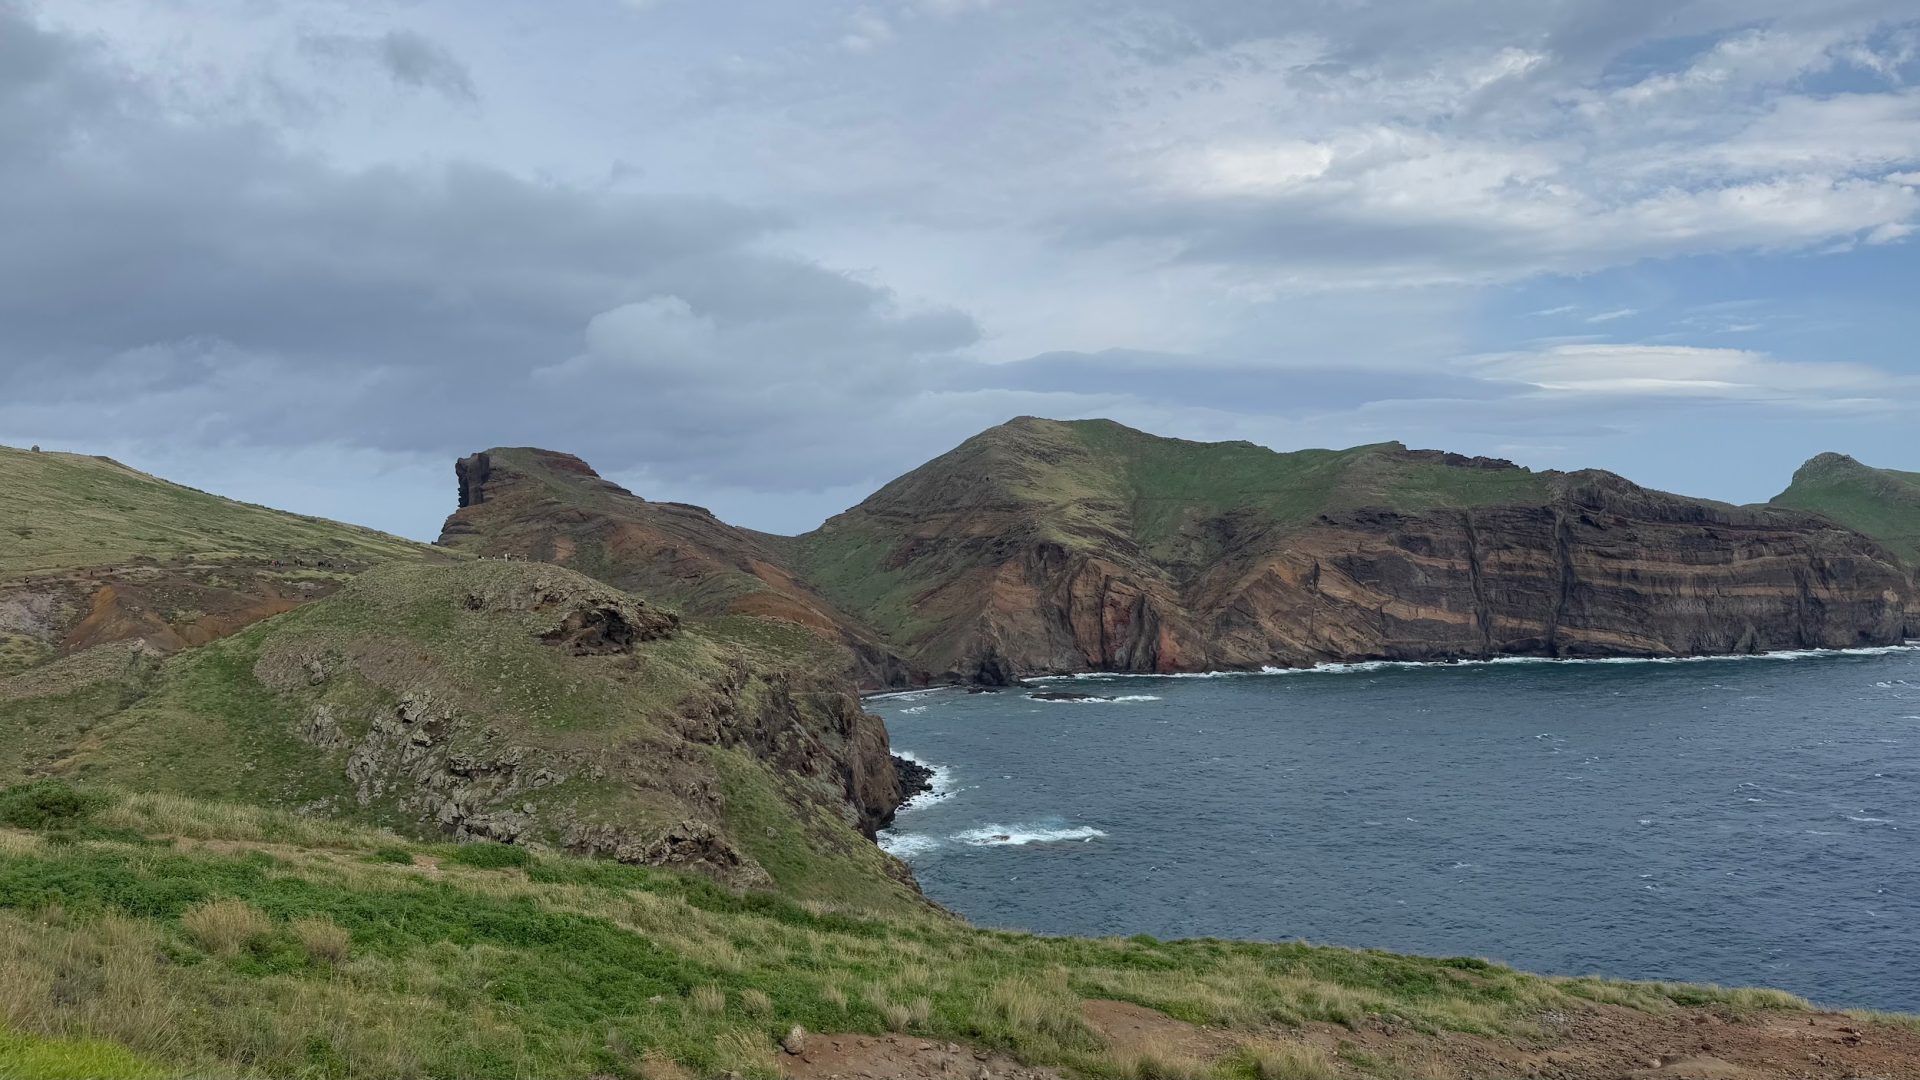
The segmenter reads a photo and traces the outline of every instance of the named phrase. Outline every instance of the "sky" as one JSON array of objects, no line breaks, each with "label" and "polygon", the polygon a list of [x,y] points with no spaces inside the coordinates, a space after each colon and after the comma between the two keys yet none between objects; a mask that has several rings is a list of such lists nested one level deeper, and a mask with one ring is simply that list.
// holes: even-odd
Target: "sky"
[{"label": "sky", "polygon": [[1250,440],[1281,450],[1397,440],[1549,468],[1608,468],[1650,486],[1738,502],[1765,501],[1814,453],[1836,449],[1878,466],[1920,466],[1920,13],[1911,0],[1179,0],[560,0],[538,5],[426,0],[0,0],[0,443],[99,453],[216,493],[431,539],[454,502],[453,458],[493,445],[537,445],[576,453],[644,497],[694,502],[756,529],[801,532],[970,435],[1015,416],[1104,417],[1179,438]]}]

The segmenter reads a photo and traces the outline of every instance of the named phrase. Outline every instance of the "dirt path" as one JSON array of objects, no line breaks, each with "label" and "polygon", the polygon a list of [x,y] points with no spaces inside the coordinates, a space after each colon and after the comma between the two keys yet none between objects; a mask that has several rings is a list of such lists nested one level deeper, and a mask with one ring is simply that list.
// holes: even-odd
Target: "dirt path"
[{"label": "dirt path", "polygon": [[[1257,1036],[1192,1025],[1139,1006],[1118,1002],[1089,1002],[1084,1010],[1089,1026],[1101,1035],[1122,1071],[1153,1072],[1131,1067],[1151,1061],[1181,1066],[1179,1072],[1204,1073],[1206,1064],[1250,1044],[1318,1064],[1331,1076],[1359,1078],[1389,1076],[1418,1080],[1913,1080],[1920,1080],[1920,1032],[1831,1013],[1778,1012],[1738,1015],[1719,1009],[1678,1009],[1658,1015],[1602,1005],[1540,1017],[1543,1037],[1537,1041],[1456,1035],[1432,1036],[1372,1020],[1353,1029],[1322,1024]],[[958,1044],[903,1036],[811,1036],[802,1055],[785,1057],[786,1072],[797,1080],[1057,1080],[1060,1074]]]}]

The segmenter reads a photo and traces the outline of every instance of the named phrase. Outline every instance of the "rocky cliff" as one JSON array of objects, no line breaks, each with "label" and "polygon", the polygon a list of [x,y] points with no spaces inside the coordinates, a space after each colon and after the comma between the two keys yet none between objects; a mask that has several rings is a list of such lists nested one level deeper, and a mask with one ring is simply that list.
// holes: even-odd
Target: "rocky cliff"
[{"label": "rocky cliff", "polygon": [[1743,508],[1652,491],[1605,472],[1535,472],[1502,460],[1380,445],[1281,454],[1249,443],[1208,444],[1161,438],[1105,421],[1062,422],[1023,418],[990,430],[892,483],[812,533],[788,539],[736,529],[695,508],[647,502],[599,478],[579,459],[538,450],[492,450],[459,463],[463,506],[449,520],[442,543],[493,554],[555,561],[694,610],[765,614],[807,627],[856,651],[868,687],[939,679],[998,684],[1037,673],[1107,670],[1173,672],[1375,659],[1438,660],[1501,656],[1669,656],[1889,644],[1908,633],[1916,582],[1896,548],[1837,519],[1782,506]]},{"label": "rocky cliff", "polygon": [[1535,473],[1503,461],[1405,449],[1396,444],[1282,455],[1246,444],[1203,444],[1156,438],[1107,422],[1068,423],[1023,419],[984,434],[898,481],[803,539],[806,569],[826,592],[895,634],[909,656],[950,677],[996,683],[1023,674],[1090,670],[1180,671],[1375,659],[1434,660],[1496,656],[1657,656],[1886,644],[1901,640],[1914,582],[1885,545],[1834,522],[1794,510],[1738,508],[1651,491],[1604,472]]},{"label": "rocky cliff", "polygon": [[530,448],[496,448],[461,459],[456,465],[460,506],[446,522],[439,544],[483,556],[528,559],[572,567],[616,586],[699,615],[760,615],[808,627],[850,650],[855,678],[870,690],[924,681],[924,675],[853,617],[792,573],[779,546],[786,540],[729,525],[697,506],[646,500],[599,476],[587,463],[572,455]]},{"label": "rocky cliff", "polygon": [[[1872,467],[1844,454],[1822,453],[1807,461],[1796,471],[1788,488],[1769,502],[1770,506],[1797,509],[1814,513],[1880,541],[1904,562],[1914,583],[1909,596],[1920,595],[1920,473]],[[1905,633],[1908,638],[1920,638],[1920,603],[1910,601]]]}]

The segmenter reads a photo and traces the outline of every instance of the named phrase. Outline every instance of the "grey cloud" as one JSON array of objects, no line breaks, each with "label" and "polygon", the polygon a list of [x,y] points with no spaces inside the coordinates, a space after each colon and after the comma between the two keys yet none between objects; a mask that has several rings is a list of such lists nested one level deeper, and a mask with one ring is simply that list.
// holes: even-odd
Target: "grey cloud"
[{"label": "grey cloud", "polygon": [[[0,255],[0,430],[87,429],[109,422],[121,438],[187,437],[275,447],[347,442],[384,451],[451,454],[498,442],[543,442],[570,447],[615,470],[642,461],[738,481],[839,483],[775,449],[866,430],[909,435],[870,407],[927,387],[927,364],[978,337],[974,322],[958,310],[902,306],[886,289],[760,247],[784,222],[779,216],[710,199],[628,195],[533,182],[481,165],[349,171],[292,151],[259,126],[168,119],[142,92],[54,34],[0,13],[0,40],[38,65],[11,67],[0,86],[0,109],[45,152],[0,159],[9,223]],[[668,295],[713,327],[713,345],[665,370],[618,354],[591,379],[563,378],[597,317]]]},{"label": "grey cloud", "polygon": [[312,55],[333,60],[367,61],[375,64],[399,85],[436,92],[457,101],[474,102],[478,97],[473,80],[466,66],[445,47],[416,31],[396,29],[377,36],[361,36],[338,34],[308,34],[301,39],[301,47]]}]

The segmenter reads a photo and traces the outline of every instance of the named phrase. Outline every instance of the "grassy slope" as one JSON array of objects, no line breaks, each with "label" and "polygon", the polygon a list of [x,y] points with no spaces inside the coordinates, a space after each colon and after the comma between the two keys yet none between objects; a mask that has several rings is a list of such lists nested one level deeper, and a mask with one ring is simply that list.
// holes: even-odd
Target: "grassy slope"
[{"label": "grassy slope", "polygon": [[[1201,1075],[1199,1066],[1115,1059],[1082,1022],[1082,999],[1122,999],[1258,1038],[1311,1020],[1351,1025],[1372,1014],[1426,1031],[1525,1033],[1540,1012],[1601,1000],[1650,1009],[1717,1001],[1745,1009],[1799,1007],[1778,993],[1532,977],[1472,959],[1427,959],[1299,944],[1058,938],[979,930],[930,912],[881,913],[724,891],[696,877],[487,845],[439,846],[274,811],[96,789],[78,801],[43,786],[0,793],[0,1062],[21,1076],[62,1076],[62,1061],[101,1061],[100,1075],[209,1074],[402,1078],[716,1074],[778,1075],[773,1038],[797,1023],[811,1031],[906,1032],[1005,1049],[1025,1059],[1101,1076]],[[1216,1066],[1223,1075],[1256,1075],[1232,1058]],[[53,1063],[37,1071],[17,1068],[21,1060]]]},{"label": "grassy slope", "polygon": [[[716,679],[738,686],[742,696],[765,690],[736,672],[836,670],[833,647],[795,626],[743,617],[693,622],[669,639],[640,644],[632,656],[575,656],[538,642],[539,615],[469,609],[465,597],[510,592],[535,580],[597,588],[569,570],[532,564],[481,561],[442,565],[395,564],[370,570],[337,594],[163,662],[101,650],[33,674],[0,695],[0,742],[13,750],[0,764],[0,783],[51,773],[160,791],[282,806],[325,805],[358,821],[415,831],[423,828],[400,800],[414,789],[396,785],[369,805],[359,805],[346,771],[347,749],[324,750],[298,734],[317,705],[331,708],[347,738],[362,739],[375,712],[391,711],[402,692],[425,691],[455,708],[466,740],[488,727],[542,753],[609,755],[624,747],[641,763],[682,743],[671,719],[683,703],[709,693]],[[725,829],[793,895],[900,905],[915,902],[881,870],[886,857],[846,825],[828,816],[798,821],[771,769],[745,752],[711,747],[712,771],[726,794]],[[543,820],[604,820],[642,829],[667,826],[690,815],[683,803],[652,790],[576,771],[571,779],[515,798],[536,805]],[[332,672],[321,684],[261,674],[301,666],[307,657],[324,657]],[[816,703],[796,692],[796,706],[809,716]]]},{"label": "grassy slope", "polygon": [[369,563],[419,555],[426,546],[367,529],[241,503],[163,481],[104,458],[58,453],[37,453],[0,446],[0,580],[47,571],[118,565],[143,557],[161,561],[320,558]]},{"label": "grassy slope", "polygon": [[1841,454],[1822,454],[1797,470],[1789,487],[1769,504],[1815,512],[1881,541],[1913,566],[1920,566],[1920,473],[1873,468]]},{"label": "grassy slope", "polygon": [[[1022,418],[988,431],[882,489],[866,502],[795,542],[796,559],[807,578],[838,603],[863,616],[895,642],[919,643],[938,630],[917,607],[916,598],[979,567],[935,563],[895,564],[893,557],[903,544],[902,519],[911,522],[916,505],[943,512],[974,495],[1017,514],[1026,534],[1089,552],[1131,546],[1163,565],[1195,564],[1212,556],[1198,526],[1231,514],[1247,525],[1284,531],[1304,526],[1323,513],[1374,505],[1411,513],[1445,507],[1540,503],[1549,498],[1549,477],[1522,469],[1474,469],[1409,457],[1397,443],[1281,453],[1246,442],[1207,443],[1159,437],[1106,420],[1060,421]],[[953,475],[983,480],[978,485],[950,483]]]}]

